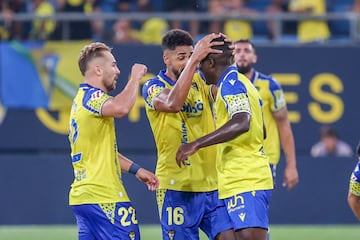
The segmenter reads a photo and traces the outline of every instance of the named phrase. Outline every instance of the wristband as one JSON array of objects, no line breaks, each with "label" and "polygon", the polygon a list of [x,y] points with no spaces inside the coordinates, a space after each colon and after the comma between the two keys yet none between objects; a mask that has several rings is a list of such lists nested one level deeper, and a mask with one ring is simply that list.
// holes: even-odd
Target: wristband
[{"label": "wristband", "polygon": [[135,175],[140,168],[141,167],[137,164],[133,162],[128,171],[130,173]]}]

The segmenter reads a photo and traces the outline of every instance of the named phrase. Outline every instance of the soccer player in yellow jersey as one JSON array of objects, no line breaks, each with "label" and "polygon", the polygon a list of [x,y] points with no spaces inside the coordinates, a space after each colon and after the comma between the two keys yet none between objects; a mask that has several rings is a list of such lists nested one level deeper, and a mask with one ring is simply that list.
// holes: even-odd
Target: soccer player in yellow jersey
[{"label": "soccer player in yellow jersey", "polygon": [[276,171],[276,167],[280,159],[280,143],[285,154],[286,162],[282,185],[290,190],[296,186],[299,180],[296,164],[295,144],[286,106],[286,103],[283,91],[281,85],[273,78],[257,71],[254,68],[257,58],[255,47],[251,41],[245,39],[243,40],[239,40],[234,43],[234,60],[239,72],[245,75],[254,85],[258,90],[263,102],[263,110],[265,126],[266,126],[267,137],[264,141],[264,150],[269,158],[270,165],[272,169],[274,180],[275,182]]},{"label": "soccer player in yellow jersey", "polygon": [[351,176],[348,197],[348,203],[352,211],[359,221],[360,221],[360,143],[359,143],[356,150],[358,159],[359,160]]},{"label": "soccer player in yellow jersey", "polygon": [[214,122],[210,105],[212,101],[212,87],[206,85],[202,77],[196,70],[199,61],[209,53],[214,52],[222,52],[211,48],[210,46],[223,43],[209,43],[220,34],[209,34],[193,48],[193,40],[188,32],[179,29],[175,29],[166,33],[162,38],[163,59],[166,66],[166,70],[161,70],[156,77],[147,81],[143,87],[143,95],[145,102],[147,116],[151,126],[157,148],[157,159],[156,174],[159,178],[160,184],[157,194],[157,200],[162,230],[163,239],[180,240],[199,240],[199,227],[211,239],[234,239],[234,233],[224,205],[218,200],[216,162],[216,149],[212,147],[202,150],[187,159],[185,169],[179,169],[176,164],[176,151],[180,145],[194,140],[214,130]]},{"label": "soccer player in yellow jersey", "polygon": [[114,97],[108,96],[109,91],[115,89],[118,76],[120,71],[108,45],[96,42],[85,46],[81,51],[78,61],[79,67],[84,79],[74,99],[70,115],[69,138],[71,149],[72,164],[74,171],[74,178],[69,195],[69,202],[75,215],[78,227],[79,240],[100,239],[104,240],[117,239],[141,239],[135,211],[131,203],[121,180],[121,171],[130,172],[148,186],[149,190],[155,190],[158,186],[158,179],[154,174],[142,168],[118,152],[114,124],[114,118],[119,118],[127,115],[135,101],[138,91],[140,79],[146,74],[147,66],[140,64],[133,64],[130,80],[122,91]]},{"label": "soccer player in yellow jersey", "polygon": [[[261,104],[261,99],[256,89],[246,77],[238,72],[236,67],[232,65],[232,49],[229,42],[225,42],[225,44],[213,47],[224,51],[219,54],[210,54],[200,61],[199,67],[208,84],[216,84],[218,89],[214,105],[214,110],[216,125],[216,130],[208,134],[181,146],[177,153],[176,159],[179,166],[184,165],[191,156],[216,144],[218,163],[218,185],[219,197],[225,204],[235,230],[236,239],[249,240],[265,240],[267,236],[268,222],[268,209],[273,187],[272,176],[267,157],[263,150],[263,140],[265,136]],[[222,36],[213,41],[224,41]]]}]

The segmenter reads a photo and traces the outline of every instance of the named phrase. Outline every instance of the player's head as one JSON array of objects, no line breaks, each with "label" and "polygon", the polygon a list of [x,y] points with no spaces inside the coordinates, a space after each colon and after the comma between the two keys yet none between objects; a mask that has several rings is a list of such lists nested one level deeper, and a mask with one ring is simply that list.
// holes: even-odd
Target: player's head
[{"label": "player's head", "polygon": [[360,159],[360,142],[359,142],[356,148],[356,153],[359,159]]},{"label": "player's head", "polygon": [[232,64],[233,58],[232,54],[233,50],[232,43],[226,40],[224,36],[219,37],[214,39],[210,42],[225,42],[221,45],[212,46],[213,49],[221,50],[223,53],[210,53],[200,62],[199,67],[200,71],[204,74],[207,84],[216,84],[218,81],[221,75],[226,69],[228,67]]},{"label": "player's head", "polygon": [[91,81],[89,83],[106,91],[110,91],[116,88],[116,81],[120,72],[116,64],[116,61],[114,57],[111,52],[111,48],[103,43],[95,42],[85,46],[81,51],[78,61],[79,68],[83,76],[85,76],[86,81]]},{"label": "player's head", "polygon": [[193,46],[194,42],[190,34],[184,30],[178,29],[174,29],[169,31],[163,36],[162,40],[163,60],[166,65],[167,69],[167,75],[171,75],[177,79],[180,75],[191,55],[193,51]]},{"label": "player's head", "polygon": [[253,67],[254,65],[257,61],[257,57],[254,44],[249,40],[247,39],[240,39],[234,43],[234,60],[238,68],[238,71],[243,74],[247,74]]}]

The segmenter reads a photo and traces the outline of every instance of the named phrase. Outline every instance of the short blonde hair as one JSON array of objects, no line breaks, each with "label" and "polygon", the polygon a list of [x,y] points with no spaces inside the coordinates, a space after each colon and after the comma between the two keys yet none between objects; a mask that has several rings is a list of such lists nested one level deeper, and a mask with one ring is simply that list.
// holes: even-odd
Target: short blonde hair
[{"label": "short blonde hair", "polygon": [[102,57],[103,55],[103,51],[107,51],[111,52],[111,48],[105,44],[100,42],[95,42],[88,45],[84,46],[80,53],[78,61],[78,64],[81,74],[84,76],[87,69],[87,65],[89,61],[97,57]]}]

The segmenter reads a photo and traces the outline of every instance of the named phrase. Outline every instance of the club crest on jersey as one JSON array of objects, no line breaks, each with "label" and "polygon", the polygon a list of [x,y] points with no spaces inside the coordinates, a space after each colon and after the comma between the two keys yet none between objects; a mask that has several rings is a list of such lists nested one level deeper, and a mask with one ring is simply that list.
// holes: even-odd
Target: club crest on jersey
[{"label": "club crest on jersey", "polygon": [[173,240],[174,239],[175,231],[174,230],[170,230],[168,233],[168,236],[170,240]]},{"label": "club crest on jersey", "polygon": [[148,95],[151,96],[153,92],[154,93],[156,89],[156,86],[158,85],[154,84],[150,86],[147,91]]},{"label": "club crest on jersey", "polygon": [[101,98],[101,97],[104,93],[100,90],[97,91],[91,94],[91,99],[97,99]]},{"label": "club crest on jersey", "polygon": [[132,240],[136,239],[135,238],[135,232],[134,231],[130,231],[129,234],[129,238]]}]

